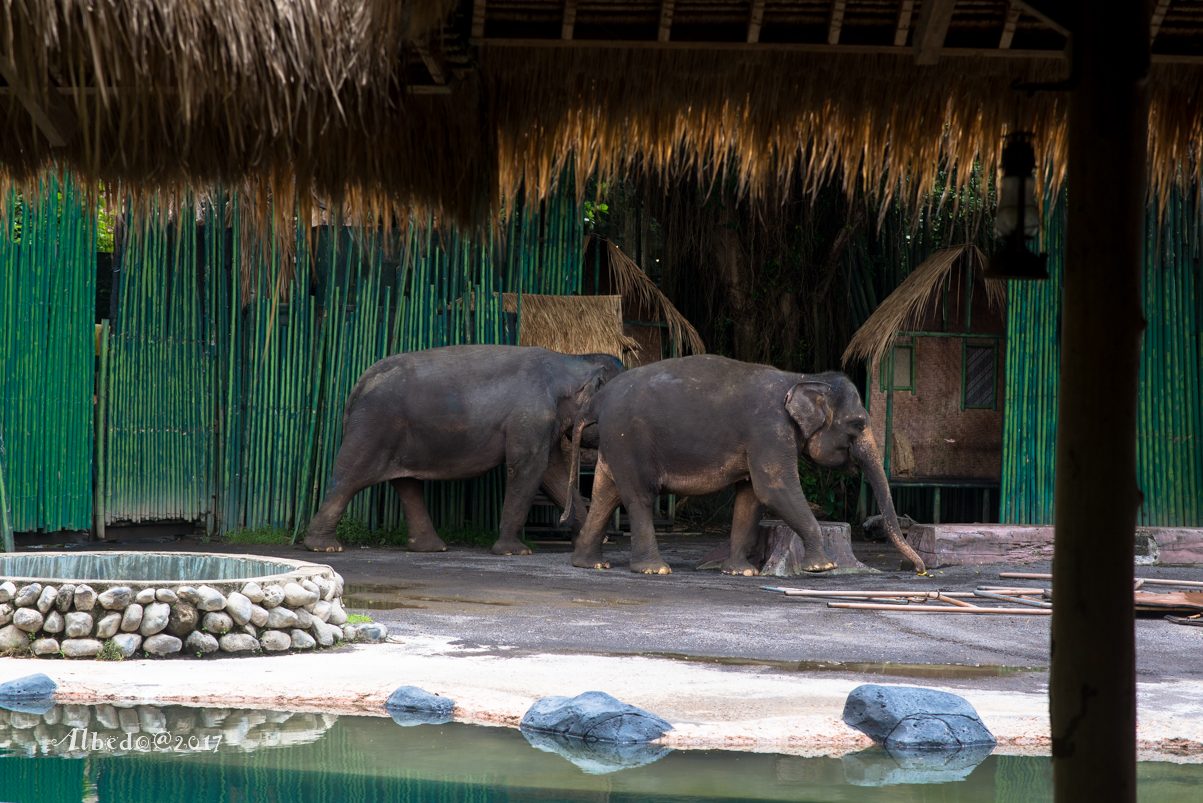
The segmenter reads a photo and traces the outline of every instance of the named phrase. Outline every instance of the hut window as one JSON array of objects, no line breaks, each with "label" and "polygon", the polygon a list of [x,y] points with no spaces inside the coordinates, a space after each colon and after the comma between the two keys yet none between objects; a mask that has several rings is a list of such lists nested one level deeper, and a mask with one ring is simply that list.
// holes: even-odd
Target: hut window
[{"label": "hut window", "polygon": [[963,409],[996,409],[996,345],[979,345],[967,344],[964,353],[963,394]]},{"label": "hut window", "polygon": [[914,348],[912,344],[894,346],[892,350],[892,375],[890,374],[891,366],[891,360],[883,360],[882,371],[882,384],[883,390],[900,390],[915,391],[914,370]]}]

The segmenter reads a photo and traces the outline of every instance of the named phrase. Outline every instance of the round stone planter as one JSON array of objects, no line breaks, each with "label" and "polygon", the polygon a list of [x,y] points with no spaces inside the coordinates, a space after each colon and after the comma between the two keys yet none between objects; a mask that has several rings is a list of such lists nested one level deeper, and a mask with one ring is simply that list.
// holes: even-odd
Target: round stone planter
[{"label": "round stone planter", "polygon": [[343,578],[329,566],[295,560],[201,553],[108,552],[103,554],[63,553],[0,555],[0,653],[32,651],[38,657],[121,659],[137,655],[199,657],[214,653],[256,654],[330,646],[341,640],[381,640],[385,634],[379,625],[350,626],[342,606]]}]

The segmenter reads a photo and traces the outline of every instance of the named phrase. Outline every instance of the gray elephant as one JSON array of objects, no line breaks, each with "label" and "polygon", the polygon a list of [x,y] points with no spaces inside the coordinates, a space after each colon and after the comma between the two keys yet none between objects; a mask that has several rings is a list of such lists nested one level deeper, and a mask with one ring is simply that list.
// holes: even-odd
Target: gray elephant
[{"label": "gray elephant", "polygon": [[902,538],[868,417],[855,386],[841,373],[797,374],[708,354],[666,360],[625,373],[611,382],[585,405],[574,423],[569,491],[575,490],[582,430],[594,423],[598,424],[599,456],[587,521],[573,548],[572,564],[577,567],[608,568],[600,550],[606,524],[621,501],[630,515],[632,538],[631,571],[666,574],[671,571],[660,556],[653,529],[652,506],[656,494],[664,492],[693,496],[714,493],[734,483],[736,491],[729,557],[720,567],[726,573],[749,575],[757,573],[746,557],[755,540],[764,504],[801,536],[805,548],[804,569],[816,572],[835,567],[822,546],[819,526],[801,490],[798,471],[799,455],[820,466],[850,470],[860,464],[885,515],[889,540],[923,573],[924,563]]},{"label": "gray elephant", "polygon": [[309,525],[304,546],[313,551],[342,551],[333,533],[347,505],[362,488],[389,480],[401,498],[408,527],[408,549],[421,552],[444,551],[447,546],[437,535],[423,500],[423,480],[469,480],[505,463],[509,469],[498,538],[492,549],[495,554],[531,554],[517,536],[540,485],[557,504],[584,517],[584,505],[575,490],[568,490],[567,469],[558,445],[584,403],[607,381],[623,371],[621,363],[610,355],[565,355],[535,347],[466,345],[411,352],[382,359],[365,371],[352,390],[344,407],[342,439],[325,499]]}]

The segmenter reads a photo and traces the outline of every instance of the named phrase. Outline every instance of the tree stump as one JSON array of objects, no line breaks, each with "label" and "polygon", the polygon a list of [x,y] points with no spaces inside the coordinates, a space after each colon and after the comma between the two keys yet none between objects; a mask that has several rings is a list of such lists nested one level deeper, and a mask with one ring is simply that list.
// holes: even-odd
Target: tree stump
[{"label": "tree stump", "polygon": [[[759,525],[759,533],[756,543],[750,551],[748,557],[749,562],[756,567],[762,576],[791,577],[809,573],[801,569],[805,551],[801,537],[780,520],[762,520]],[[850,525],[840,522],[819,522],[824,549],[837,567],[821,574],[875,573],[873,569],[864,566],[853,554],[850,541],[851,531]],[[730,546],[728,541],[707,555],[697,566],[697,570],[719,569],[730,554]]]}]

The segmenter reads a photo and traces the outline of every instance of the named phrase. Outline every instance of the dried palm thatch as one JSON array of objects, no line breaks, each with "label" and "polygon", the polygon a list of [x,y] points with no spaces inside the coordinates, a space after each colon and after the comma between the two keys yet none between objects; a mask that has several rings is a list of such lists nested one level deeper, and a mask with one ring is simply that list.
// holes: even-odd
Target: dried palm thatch
[{"label": "dried palm thatch", "polygon": [[677,355],[706,353],[704,342],[694,326],[676,308],[639,266],[622,252],[612,241],[604,240],[614,285],[622,297],[651,312],[659,321],[667,324],[672,352]]},{"label": "dried palm thatch", "polygon": [[[523,294],[521,298],[521,319],[519,323],[519,346],[537,346],[565,354],[607,354],[624,361],[628,354],[639,349],[638,343],[623,333],[621,296],[563,296]],[[519,310],[519,295],[506,292],[503,296],[503,311],[516,314]]]},{"label": "dried palm thatch", "polygon": [[[964,245],[939,250],[917,267],[879,306],[852,338],[842,356],[843,365],[861,358],[874,365],[888,351],[899,331],[916,328],[938,292],[942,290],[945,279],[954,267],[963,265],[962,259],[969,260],[974,277],[978,276],[985,268],[985,256],[975,245]],[[983,279],[990,308],[1001,310],[1006,302],[1006,291],[1004,282],[994,279]]]}]

